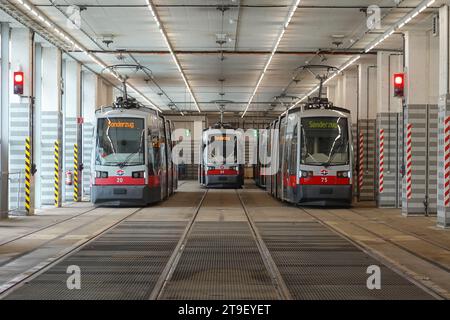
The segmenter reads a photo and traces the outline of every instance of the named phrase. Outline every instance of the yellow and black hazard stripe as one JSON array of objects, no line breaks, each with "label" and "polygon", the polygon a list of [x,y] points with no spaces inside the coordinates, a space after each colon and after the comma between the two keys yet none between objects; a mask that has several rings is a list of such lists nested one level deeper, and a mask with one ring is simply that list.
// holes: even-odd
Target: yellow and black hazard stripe
[{"label": "yellow and black hazard stripe", "polygon": [[31,154],[31,141],[30,137],[27,137],[25,143],[25,208],[28,215],[31,211],[31,177],[32,173]]},{"label": "yellow and black hazard stripe", "polygon": [[79,193],[79,173],[78,150],[78,146],[76,143],[74,146],[74,192],[73,196],[74,202],[78,202],[80,200]]},{"label": "yellow and black hazard stripe", "polygon": [[60,184],[60,180],[59,175],[60,169],[59,162],[60,164],[59,157],[59,141],[55,141],[54,148],[54,203],[56,207],[60,207],[60,192],[59,188]]}]

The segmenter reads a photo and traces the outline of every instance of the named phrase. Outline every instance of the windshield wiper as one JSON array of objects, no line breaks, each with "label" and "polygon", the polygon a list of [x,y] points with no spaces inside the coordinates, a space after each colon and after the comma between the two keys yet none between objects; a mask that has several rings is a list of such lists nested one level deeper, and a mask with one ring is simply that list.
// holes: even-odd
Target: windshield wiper
[{"label": "windshield wiper", "polygon": [[128,165],[132,157],[137,154],[140,153],[140,148],[139,150],[135,152],[130,154],[123,162],[119,162],[118,165],[121,169],[122,168]]}]

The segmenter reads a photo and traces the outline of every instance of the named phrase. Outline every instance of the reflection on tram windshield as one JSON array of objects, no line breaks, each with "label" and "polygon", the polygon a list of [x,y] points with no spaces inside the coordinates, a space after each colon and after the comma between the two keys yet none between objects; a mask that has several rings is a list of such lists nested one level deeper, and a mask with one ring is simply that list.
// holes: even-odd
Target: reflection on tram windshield
[{"label": "reflection on tram windshield", "polygon": [[345,165],[349,164],[349,144],[347,119],[339,117],[310,117],[308,118],[302,118],[301,139],[301,164],[308,165],[319,165],[323,166],[340,165]]},{"label": "reflection on tram windshield", "polygon": [[99,118],[97,131],[98,137],[96,144],[96,152],[95,163],[98,165],[111,166],[115,166],[119,165],[121,167],[135,165],[144,165],[144,119],[132,118]]}]

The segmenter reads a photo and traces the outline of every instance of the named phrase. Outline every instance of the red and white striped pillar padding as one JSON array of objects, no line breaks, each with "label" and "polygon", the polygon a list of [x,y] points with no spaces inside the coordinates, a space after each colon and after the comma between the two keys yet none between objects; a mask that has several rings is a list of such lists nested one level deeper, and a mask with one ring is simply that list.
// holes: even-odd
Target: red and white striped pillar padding
[{"label": "red and white striped pillar padding", "polygon": [[359,138],[359,165],[358,182],[358,186],[359,194],[361,191],[363,186],[364,178],[364,137],[362,133],[360,133]]},{"label": "red and white striped pillar padding", "polygon": [[450,116],[449,116],[445,118],[444,127],[444,203],[445,207],[449,207],[450,205]]},{"label": "red and white striped pillar padding", "polygon": [[406,146],[406,195],[408,200],[412,198],[412,124],[407,124]]},{"label": "red and white striped pillar padding", "polygon": [[380,151],[379,158],[379,193],[383,193],[384,191],[384,141],[385,137],[384,133],[385,133],[384,129],[380,129],[379,138],[379,153]]}]

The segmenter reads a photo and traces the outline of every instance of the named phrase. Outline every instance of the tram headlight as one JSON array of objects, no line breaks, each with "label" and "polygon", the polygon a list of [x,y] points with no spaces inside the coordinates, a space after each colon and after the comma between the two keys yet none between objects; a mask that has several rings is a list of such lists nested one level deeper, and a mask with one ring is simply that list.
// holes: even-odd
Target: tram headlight
[{"label": "tram headlight", "polygon": [[337,177],[340,178],[350,178],[350,172],[348,171],[338,171],[337,173]]},{"label": "tram headlight", "polygon": [[96,178],[108,178],[108,172],[104,171],[96,171]]},{"label": "tram headlight", "polygon": [[137,172],[132,172],[132,177],[135,178],[144,178],[144,171],[135,171]]},{"label": "tram headlight", "polygon": [[313,176],[313,172],[311,171],[301,171],[301,174],[300,174],[302,178],[306,178],[311,177]]}]

